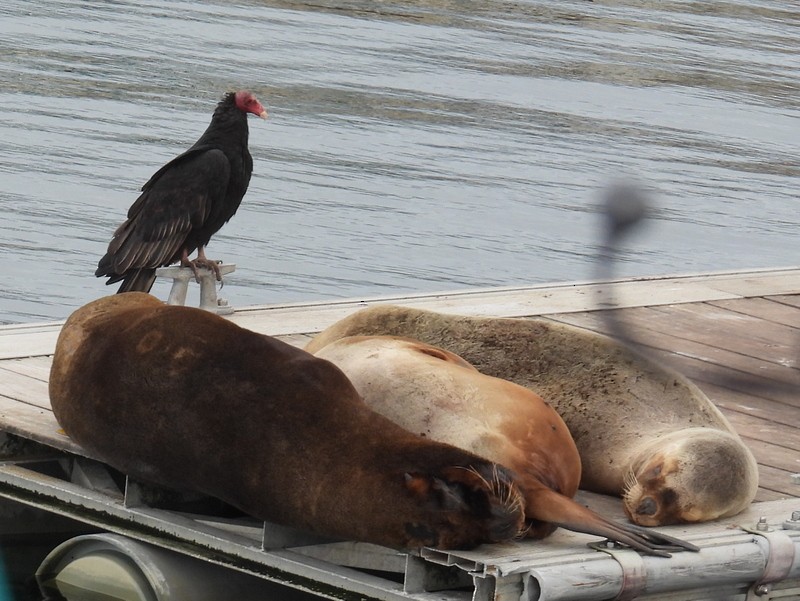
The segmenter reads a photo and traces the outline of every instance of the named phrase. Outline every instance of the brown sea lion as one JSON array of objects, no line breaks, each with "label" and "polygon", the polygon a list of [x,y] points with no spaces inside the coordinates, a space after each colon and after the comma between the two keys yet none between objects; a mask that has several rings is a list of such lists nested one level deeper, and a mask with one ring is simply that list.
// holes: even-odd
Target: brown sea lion
[{"label": "brown sea lion", "polygon": [[557,526],[610,538],[646,552],[653,552],[661,544],[674,545],[677,541],[658,537],[654,532],[650,541],[637,530],[608,520],[575,502],[571,497],[577,492],[581,474],[580,457],[571,435],[558,413],[533,391],[508,381],[482,374],[460,357],[450,352],[412,339],[387,336],[357,336],[341,338],[315,352],[315,356],[330,360],[346,374],[369,407],[410,431],[424,437],[455,445],[511,469],[524,496],[529,538],[542,538],[550,534]]},{"label": "brown sea lion", "polygon": [[67,434],[91,455],[134,477],[168,487],[198,491],[221,499],[253,516],[328,536],[370,542],[396,548],[464,548],[517,537],[524,522],[523,500],[507,469],[460,449],[413,435],[365,406],[348,379],[331,363],[275,339],[251,332],[205,310],[165,305],[146,293],[126,293],[96,300],[73,313],[59,335],[50,378],[50,396],[54,413]]},{"label": "brown sea lion", "polygon": [[635,523],[646,526],[704,521],[737,514],[749,505],[757,492],[758,474],[756,460],[721,413],[697,387],[681,375],[624,348],[606,336],[543,319],[516,319],[458,316],[380,304],[360,311],[327,328],[307,345],[306,350],[314,352],[342,337],[356,335],[391,335],[411,337],[456,353],[484,373],[511,381],[535,391],[550,402],[565,421],[577,445],[583,465],[581,487],[591,491],[622,496],[626,513]]}]

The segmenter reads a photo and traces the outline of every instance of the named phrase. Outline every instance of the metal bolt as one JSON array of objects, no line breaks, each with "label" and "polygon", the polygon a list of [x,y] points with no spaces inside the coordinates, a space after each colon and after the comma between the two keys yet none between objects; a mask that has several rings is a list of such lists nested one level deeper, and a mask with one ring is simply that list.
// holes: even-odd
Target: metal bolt
[{"label": "metal bolt", "polygon": [[791,482],[794,484],[800,484],[800,473],[795,473],[790,476]]},{"label": "metal bolt", "polygon": [[790,519],[783,522],[783,529],[792,530],[800,530],[800,511],[793,511]]},{"label": "metal bolt", "polygon": [[769,525],[768,525],[766,517],[762,516],[763,517],[760,517],[756,525],[756,530],[761,531],[768,531],[769,529]]},{"label": "metal bolt", "polygon": [[218,298],[217,301],[218,306],[223,307],[227,307],[228,305],[228,303],[227,299],[222,298]]},{"label": "metal bolt", "polygon": [[755,594],[759,596],[763,596],[769,594],[770,590],[770,585],[768,584],[760,584],[762,585],[758,585],[755,589]]}]

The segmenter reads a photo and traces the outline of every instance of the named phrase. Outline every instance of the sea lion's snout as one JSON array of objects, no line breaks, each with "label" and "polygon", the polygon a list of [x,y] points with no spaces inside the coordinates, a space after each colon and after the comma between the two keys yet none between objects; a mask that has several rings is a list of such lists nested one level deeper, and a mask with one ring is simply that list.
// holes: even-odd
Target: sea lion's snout
[{"label": "sea lion's snout", "polygon": [[651,516],[656,514],[657,510],[657,504],[652,497],[644,497],[641,501],[637,507],[635,513],[639,515],[644,515]]}]

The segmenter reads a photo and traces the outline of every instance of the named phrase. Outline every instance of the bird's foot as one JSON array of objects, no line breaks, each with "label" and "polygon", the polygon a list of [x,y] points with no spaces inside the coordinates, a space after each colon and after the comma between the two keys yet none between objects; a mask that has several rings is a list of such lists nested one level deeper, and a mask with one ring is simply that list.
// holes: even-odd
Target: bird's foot
[{"label": "bird's foot", "polygon": [[220,261],[211,260],[206,258],[199,258],[192,260],[181,260],[181,266],[191,268],[197,283],[200,283],[200,278],[198,273],[198,269],[205,268],[213,272],[217,281],[222,282],[222,276],[219,267]]}]

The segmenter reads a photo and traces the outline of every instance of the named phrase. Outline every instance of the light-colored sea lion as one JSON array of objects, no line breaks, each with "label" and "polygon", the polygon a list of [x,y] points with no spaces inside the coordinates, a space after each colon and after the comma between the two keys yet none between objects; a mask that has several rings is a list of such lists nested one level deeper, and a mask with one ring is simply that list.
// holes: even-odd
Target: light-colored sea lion
[{"label": "light-colored sea lion", "polygon": [[567,427],[557,412],[533,391],[508,381],[482,374],[460,357],[448,351],[412,339],[387,336],[357,336],[338,339],[314,353],[340,367],[370,407],[406,429],[423,437],[455,445],[511,469],[524,496],[530,538],[542,538],[552,533],[556,526],[607,537],[627,544],[645,552],[657,554],[661,544],[672,548],[679,541],[663,538],[651,532],[649,539],[639,531],[606,519],[574,501],[581,474],[580,456]]},{"label": "light-colored sea lion", "polygon": [[312,353],[342,337],[357,335],[394,335],[414,338],[456,353],[484,373],[520,384],[534,391],[551,403],[567,424],[580,454],[583,467],[581,487],[587,490],[622,496],[626,513],[635,523],[646,526],[705,521],[736,514],[748,506],[758,490],[758,468],[753,456],[718,409],[695,385],[673,370],[661,366],[629,350],[604,335],[542,319],[517,319],[459,316],[379,304],[352,314],[321,333],[305,347]]},{"label": "light-colored sea lion", "polygon": [[134,477],[168,487],[198,491],[221,499],[253,516],[328,536],[364,541],[396,548],[464,548],[517,537],[524,523],[524,502],[507,469],[458,448],[413,435],[365,406],[346,376],[331,363],[268,336],[254,333],[200,309],[165,305],[145,293],[128,293],[96,300],[73,313],[59,335],[50,378],[50,395],[54,413],[67,434],[91,455]]}]

